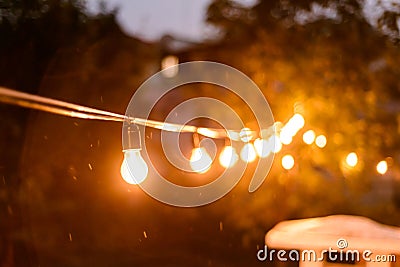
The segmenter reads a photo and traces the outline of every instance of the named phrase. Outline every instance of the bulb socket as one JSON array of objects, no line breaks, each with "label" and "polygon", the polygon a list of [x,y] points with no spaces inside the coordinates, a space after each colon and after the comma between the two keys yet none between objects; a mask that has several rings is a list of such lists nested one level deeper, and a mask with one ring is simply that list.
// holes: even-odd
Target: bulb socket
[{"label": "bulb socket", "polygon": [[141,145],[141,138],[140,131],[138,126],[134,124],[129,124],[125,125],[124,123],[122,134],[122,141],[123,151],[134,149],[137,150],[141,150],[142,146]]}]

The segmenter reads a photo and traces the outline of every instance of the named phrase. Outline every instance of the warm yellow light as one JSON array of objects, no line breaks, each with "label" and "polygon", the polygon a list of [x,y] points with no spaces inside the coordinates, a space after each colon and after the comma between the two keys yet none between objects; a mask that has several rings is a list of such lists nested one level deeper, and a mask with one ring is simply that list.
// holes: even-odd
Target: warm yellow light
[{"label": "warm yellow light", "polygon": [[303,139],[304,143],[311,145],[314,141],[316,136],[315,137],[315,132],[313,130],[310,130],[306,131],[303,135]]},{"label": "warm yellow light", "polygon": [[283,156],[281,162],[282,166],[284,169],[289,170],[293,168],[295,162],[293,156],[292,156],[288,154],[288,155]]},{"label": "warm yellow light", "polygon": [[303,116],[299,114],[295,114],[287,123],[287,124],[282,127],[280,133],[280,137],[282,141],[283,144],[290,144],[292,141],[292,137],[294,137],[301,128],[304,127],[305,122]]},{"label": "warm yellow light", "polygon": [[170,78],[171,78],[177,75],[179,69],[178,67],[179,61],[178,57],[172,55],[168,55],[170,56],[167,56],[162,59],[161,66],[162,70],[164,70],[162,73],[165,77]]},{"label": "warm yellow light", "polygon": [[240,132],[239,134],[240,138],[243,142],[248,142],[252,140],[254,136],[254,132],[252,131],[250,130],[252,129],[247,128],[243,128]]},{"label": "warm yellow light", "polygon": [[386,161],[384,160],[383,160],[379,162],[376,167],[377,172],[382,175],[386,173],[388,169],[388,165]]},{"label": "warm yellow light", "polygon": [[357,165],[358,161],[358,157],[356,153],[354,152],[352,152],[347,155],[346,160],[347,165],[351,167],[355,167]]},{"label": "warm yellow light", "polygon": [[282,144],[278,136],[277,135],[273,135],[269,140],[268,142],[270,143],[273,149],[272,148],[272,152],[276,153],[280,152],[282,148]]},{"label": "warm yellow light", "polygon": [[305,123],[305,121],[304,117],[300,114],[299,115],[298,113],[294,115],[291,119],[292,122],[294,127],[299,130],[304,127]]},{"label": "warm yellow light", "polygon": [[197,172],[198,173],[203,173],[207,172],[210,168],[212,163],[212,159],[211,158],[205,149],[206,148],[200,147],[202,148],[195,148],[192,150],[192,154],[190,160],[190,165],[193,171]]},{"label": "warm yellow light", "polygon": [[242,160],[249,163],[249,162],[253,162],[256,158],[257,155],[254,147],[253,144],[249,143],[246,143],[243,147],[241,151],[240,156]]},{"label": "warm yellow light", "polygon": [[254,142],[254,146],[257,153],[259,157],[264,158],[268,156],[273,148],[273,144],[271,144],[268,140],[257,138]]},{"label": "warm yellow light", "polygon": [[318,147],[323,148],[326,146],[327,142],[327,140],[325,136],[324,135],[320,135],[316,137],[315,142]]},{"label": "warm yellow light", "polygon": [[122,177],[124,181],[130,184],[136,184],[132,178],[128,168],[127,164],[125,160],[123,160],[123,161],[120,168],[120,172]]},{"label": "warm yellow light", "polygon": [[292,142],[293,138],[293,132],[290,132],[290,131],[286,129],[288,128],[283,128],[280,134],[280,137],[279,138],[281,143],[287,145],[288,145]]},{"label": "warm yellow light", "polygon": [[238,159],[238,156],[235,149],[231,146],[225,146],[220,155],[219,160],[220,163],[223,167],[228,168],[233,167],[236,163]]},{"label": "warm yellow light", "polygon": [[143,182],[146,178],[148,173],[148,168],[146,163],[143,159],[140,154],[140,150],[136,149],[129,149],[124,151],[124,159],[120,170],[122,178],[129,184],[139,184]]}]

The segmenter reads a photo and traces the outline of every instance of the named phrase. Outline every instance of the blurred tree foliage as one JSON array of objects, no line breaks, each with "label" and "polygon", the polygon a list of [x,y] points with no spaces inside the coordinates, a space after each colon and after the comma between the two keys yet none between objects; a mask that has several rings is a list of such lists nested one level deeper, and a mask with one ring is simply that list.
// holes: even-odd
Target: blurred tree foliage
[{"label": "blurred tree foliage", "polygon": [[[256,83],[268,99],[276,120],[285,123],[296,111],[304,115],[306,122],[305,128],[294,138],[293,142],[276,155],[274,166],[264,185],[251,199],[244,197],[234,199],[228,215],[247,234],[244,238],[259,237],[267,226],[271,226],[280,220],[341,213],[367,216],[383,223],[400,225],[400,126],[400,50],[396,44],[399,39],[398,28],[394,21],[399,17],[399,13],[383,13],[375,27],[368,22],[361,1],[261,1],[253,7],[246,7],[234,1],[216,0],[208,8],[208,21],[221,30],[221,43],[215,49],[195,51],[186,55],[186,59],[208,57],[234,66],[248,74]],[[310,129],[327,137],[327,146],[322,149],[314,145],[307,145],[302,142],[302,134]],[[288,152],[294,156],[296,164],[292,170],[286,172],[280,165],[281,157]],[[360,163],[353,169],[346,167],[344,161],[347,154],[353,151],[357,153]],[[383,177],[376,172],[376,164],[386,158],[389,163],[389,171]],[[246,190],[246,183],[241,190]]]},{"label": "blurred tree foliage", "polygon": [[[69,47],[78,54],[81,49],[101,38],[115,32],[120,33],[119,27],[115,21],[115,11],[106,10],[94,17],[90,17],[85,13],[84,2],[80,0],[0,0],[0,85],[26,92],[37,93],[43,78],[49,65],[54,59],[55,54],[62,48]],[[19,202],[19,189],[21,184],[20,169],[20,158],[24,145],[26,127],[27,111],[16,107],[0,106],[0,147],[2,152],[0,156],[0,214],[0,266],[35,266],[35,257],[30,246],[22,236],[26,234],[26,223],[28,219],[21,209],[23,208]]]}]

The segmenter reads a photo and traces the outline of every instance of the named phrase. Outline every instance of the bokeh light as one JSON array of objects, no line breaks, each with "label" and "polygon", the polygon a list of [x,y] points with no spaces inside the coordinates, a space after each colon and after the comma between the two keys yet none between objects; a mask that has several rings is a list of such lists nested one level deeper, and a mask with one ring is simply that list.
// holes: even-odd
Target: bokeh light
[{"label": "bokeh light", "polygon": [[388,165],[386,161],[384,160],[381,161],[377,164],[376,169],[379,174],[383,175],[387,172],[388,168]]},{"label": "bokeh light", "polygon": [[283,155],[281,162],[283,168],[287,170],[289,170],[293,168],[295,162],[293,156],[289,154],[288,154],[284,156]]},{"label": "bokeh light", "polygon": [[288,128],[283,128],[280,134],[280,140],[282,144],[287,145],[288,145],[292,142],[293,138],[292,134],[288,131],[290,130],[285,130]]},{"label": "bokeh light", "polygon": [[320,135],[316,137],[315,142],[318,147],[323,148],[326,146],[327,142],[327,138],[323,135]]},{"label": "bokeh light", "polygon": [[351,167],[355,167],[357,165],[358,161],[358,157],[356,153],[354,152],[352,152],[348,154],[346,158],[346,164]]},{"label": "bokeh light", "polygon": [[192,150],[192,154],[190,160],[190,165],[193,171],[197,172],[198,173],[203,173],[207,172],[210,168],[212,163],[212,160],[210,156],[207,152],[204,147],[200,147],[202,148],[195,148]]},{"label": "bokeh light", "polygon": [[279,137],[277,135],[273,135],[269,140],[268,142],[270,143],[273,148],[273,152],[276,153],[280,152],[282,148],[282,144]]},{"label": "bokeh light", "polygon": [[225,146],[221,153],[219,157],[219,161],[222,167],[229,168],[234,166],[238,160],[238,156],[235,149],[231,146]]},{"label": "bokeh light", "polygon": [[256,159],[257,155],[254,147],[253,144],[249,143],[248,143],[244,145],[241,151],[240,156],[242,160],[249,163],[254,161]]},{"label": "bokeh light", "polygon": [[304,143],[309,144],[307,145],[311,145],[314,141],[316,136],[314,131],[313,130],[310,130],[306,131],[303,135],[303,139]]},{"label": "bokeh light", "polygon": [[273,144],[271,144],[268,140],[257,138],[254,142],[254,146],[257,153],[259,157],[264,158],[268,156],[273,148]]},{"label": "bokeh light", "polygon": [[243,128],[240,132],[239,134],[240,138],[243,142],[248,142],[252,140],[254,136],[253,135],[253,131],[252,133],[251,129],[247,128]]}]

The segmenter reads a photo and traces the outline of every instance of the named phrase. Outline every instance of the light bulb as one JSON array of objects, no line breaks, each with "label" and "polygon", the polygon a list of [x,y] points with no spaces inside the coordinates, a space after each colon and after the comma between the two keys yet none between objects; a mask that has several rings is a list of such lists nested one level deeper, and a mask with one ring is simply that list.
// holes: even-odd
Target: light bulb
[{"label": "light bulb", "polygon": [[212,163],[212,159],[211,158],[205,149],[206,148],[197,148],[199,147],[192,149],[192,154],[190,160],[190,165],[193,171],[197,172],[198,173],[203,173],[207,172],[210,168]]},{"label": "light bulb", "polygon": [[254,136],[253,137],[253,132],[248,128],[243,128],[240,132],[239,137],[240,135],[240,139],[244,142],[248,142],[252,140]]},{"label": "light bulb", "polygon": [[381,161],[377,164],[376,169],[379,174],[383,175],[387,172],[388,168],[388,165],[386,161],[384,160]]},{"label": "light bulb", "polygon": [[254,146],[257,153],[259,157],[264,158],[268,156],[271,152],[271,151],[273,144],[271,144],[268,140],[257,138],[254,142]]},{"label": "light bulb", "polygon": [[283,168],[287,170],[289,170],[293,168],[295,162],[293,156],[289,154],[288,154],[284,156],[283,155],[281,162]]},{"label": "light bulb", "polygon": [[318,147],[323,148],[326,146],[327,142],[327,140],[325,136],[324,135],[320,135],[316,137],[315,142]]},{"label": "light bulb", "polygon": [[249,143],[245,144],[241,151],[240,156],[242,160],[249,163],[254,161],[255,160],[257,155],[254,147],[253,144]]},{"label": "light bulb", "polygon": [[223,167],[228,168],[233,167],[236,163],[238,160],[238,156],[235,149],[231,146],[225,146],[220,155],[219,160],[220,163]]},{"label": "light bulb", "polygon": [[347,155],[346,160],[347,165],[351,167],[355,167],[357,165],[358,161],[358,157],[356,153],[354,152],[352,152]]},{"label": "light bulb", "polygon": [[280,134],[280,140],[282,144],[289,145],[293,140],[293,135],[288,131],[290,130],[285,130],[288,128],[283,128]]},{"label": "light bulb", "polygon": [[310,130],[306,131],[303,135],[303,139],[304,143],[309,144],[307,145],[311,145],[314,141],[316,136],[315,137],[315,132],[313,130]]},{"label": "light bulb", "polygon": [[132,184],[139,184],[143,182],[146,178],[148,173],[148,167],[146,163],[141,156],[140,149],[128,149],[124,151],[124,158],[123,162],[121,166],[121,174],[123,178],[127,183]]},{"label": "light bulb", "polygon": [[298,114],[298,113],[294,115],[291,119],[293,125],[297,130],[297,131],[304,127],[305,123],[304,117],[300,114]]},{"label": "light bulb", "polygon": [[272,151],[274,153],[278,153],[282,148],[282,144],[279,137],[276,135],[274,135],[270,137],[268,142],[270,143],[273,148]]}]

